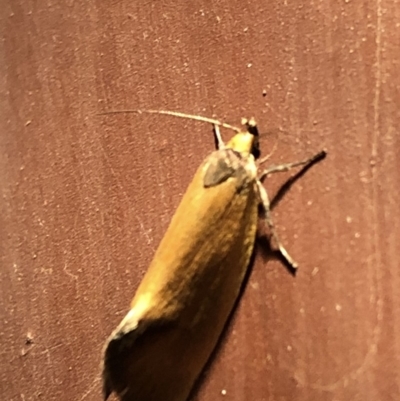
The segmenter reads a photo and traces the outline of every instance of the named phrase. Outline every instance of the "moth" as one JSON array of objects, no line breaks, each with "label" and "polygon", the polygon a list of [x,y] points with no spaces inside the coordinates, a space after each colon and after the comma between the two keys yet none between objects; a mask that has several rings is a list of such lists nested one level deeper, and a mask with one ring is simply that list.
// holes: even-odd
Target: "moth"
[{"label": "moth", "polygon": [[[273,166],[259,174],[256,161],[260,155],[258,130],[254,120],[243,121],[243,130],[210,119],[194,117],[212,123],[214,127],[218,149],[210,154],[199,167],[180,203],[146,273],[133,298],[129,311],[108,339],[104,347],[103,368],[104,396],[106,400],[112,391],[116,392],[122,401],[185,401],[214,349],[237,299],[253,252],[260,209],[282,255],[293,268],[297,266],[277,237],[270,213],[270,204],[267,192],[261,182],[268,174],[311,163],[326,156],[324,151],[311,158],[300,162]],[[231,128],[237,132],[228,143],[224,144],[219,131],[219,126]],[[184,116],[179,113],[162,111],[157,113]]]}]

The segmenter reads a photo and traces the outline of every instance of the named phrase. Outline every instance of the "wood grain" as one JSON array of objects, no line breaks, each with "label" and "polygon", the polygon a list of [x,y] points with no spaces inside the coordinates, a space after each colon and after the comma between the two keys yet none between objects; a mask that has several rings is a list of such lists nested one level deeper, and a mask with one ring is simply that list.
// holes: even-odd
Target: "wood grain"
[{"label": "wood grain", "polygon": [[[400,306],[399,287],[400,187],[399,183],[400,69],[400,2],[375,1],[307,2],[257,1],[169,1],[36,2],[4,1],[1,8],[0,155],[1,220],[0,225],[0,387],[4,400],[92,401],[101,399],[100,362],[102,344],[124,314],[181,197],[201,161],[215,147],[208,124],[155,115],[98,115],[106,110],[151,108],[172,110],[215,117],[238,126],[241,117],[255,117],[262,132],[261,148],[265,156],[276,146],[270,163],[300,160],[326,147],[329,156],[297,182],[274,210],[275,223],[283,243],[299,264],[298,276],[292,277],[278,260],[268,258],[259,246],[251,277],[229,329],[193,400],[323,401],[394,400],[400,399]],[[291,174],[281,174],[265,181],[272,196]]]}]

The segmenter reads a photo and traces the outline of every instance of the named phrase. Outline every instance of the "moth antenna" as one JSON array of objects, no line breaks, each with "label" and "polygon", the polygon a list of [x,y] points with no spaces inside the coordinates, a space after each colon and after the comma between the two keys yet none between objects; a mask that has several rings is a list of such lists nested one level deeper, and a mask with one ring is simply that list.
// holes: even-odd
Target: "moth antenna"
[{"label": "moth antenna", "polygon": [[260,165],[264,163],[270,159],[270,158],[275,152],[278,146],[278,142],[275,142],[271,151],[264,157],[262,159],[258,160],[258,164]]},{"label": "moth antenna", "polygon": [[222,122],[218,120],[201,116],[188,114],[184,113],[164,110],[153,110],[149,109],[145,110],[141,110],[137,109],[138,110],[120,110],[110,111],[99,113],[100,115],[117,114],[137,113],[139,114],[143,113],[168,115],[172,116],[200,121],[209,123],[215,125],[230,129],[236,132],[240,132],[240,129],[229,124]]},{"label": "moth antenna", "polygon": [[225,149],[225,144],[220,133],[219,127],[218,125],[214,125],[214,132],[217,149]]}]

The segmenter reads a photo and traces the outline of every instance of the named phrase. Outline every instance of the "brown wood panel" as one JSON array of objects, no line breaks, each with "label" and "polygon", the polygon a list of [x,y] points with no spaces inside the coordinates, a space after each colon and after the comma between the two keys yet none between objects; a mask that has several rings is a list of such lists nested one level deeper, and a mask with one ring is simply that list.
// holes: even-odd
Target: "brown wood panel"
[{"label": "brown wood panel", "polygon": [[[128,108],[166,109],[212,116],[237,124],[242,116],[255,116],[264,135],[260,142],[265,155],[275,147],[272,162],[299,160],[325,147],[330,155],[298,181],[273,212],[282,240],[301,266],[295,278],[277,261],[263,257],[260,248],[239,308],[194,400],[314,401],[398,400],[400,396],[400,334],[399,259],[400,165],[396,158],[400,148],[400,1],[283,2],[279,1],[157,1],[37,2],[17,0],[1,2],[0,157],[1,218],[0,225],[0,387],[3,400],[89,401],[102,399],[99,373],[101,350],[104,341],[126,311],[132,296],[196,167],[214,146],[208,124],[154,115],[98,115],[105,110]],[[266,184],[273,195],[289,175],[270,178]]]}]

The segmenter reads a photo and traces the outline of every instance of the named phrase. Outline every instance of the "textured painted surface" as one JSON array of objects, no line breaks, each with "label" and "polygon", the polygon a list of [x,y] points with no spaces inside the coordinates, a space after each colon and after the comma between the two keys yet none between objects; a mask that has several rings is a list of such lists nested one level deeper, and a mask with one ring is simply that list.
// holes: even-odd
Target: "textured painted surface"
[{"label": "textured painted surface", "polygon": [[[301,267],[294,279],[278,261],[264,258],[259,248],[247,288],[223,342],[194,400],[295,400],[299,401],[396,400],[400,399],[400,275],[399,271],[400,205],[399,164],[395,157],[400,148],[400,51],[400,2],[376,1],[307,2],[171,1],[105,1],[94,3],[12,1],[5,1],[1,10],[0,151],[1,220],[0,225],[0,387],[4,400],[100,400],[100,356],[103,342],[128,309],[129,302],[195,169],[214,146],[209,125],[155,115],[99,116],[100,111],[125,108],[165,109],[214,116],[237,125],[241,116],[255,116],[262,131],[274,133],[260,138],[265,155],[276,146],[272,162],[299,160],[325,147],[330,156],[307,173],[282,200],[273,214],[283,242]],[[273,195],[285,180],[284,174],[265,182]]]}]

